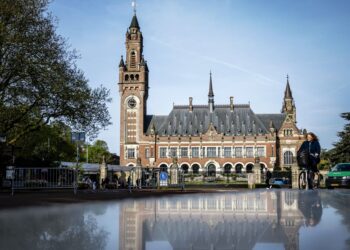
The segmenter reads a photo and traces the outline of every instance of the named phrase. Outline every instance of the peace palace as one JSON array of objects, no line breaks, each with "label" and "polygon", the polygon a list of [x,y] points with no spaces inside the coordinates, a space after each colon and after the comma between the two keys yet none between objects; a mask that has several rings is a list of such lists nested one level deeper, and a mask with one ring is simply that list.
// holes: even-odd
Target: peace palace
[{"label": "peace palace", "polygon": [[160,168],[166,171],[175,163],[186,173],[208,173],[208,175],[214,176],[219,173],[233,173],[250,172],[255,164],[259,164],[261,168],[268,168],[272,170],[276,167],[284,169],[294,165],[297,150],[304,139],[305,131],[301,131],[296,125],[296,109],[288,77],[284,94],[281,113],[271,114],[255,114],[249,104],[236,104],[231,96],[227,104],[215,104],[214,99],[214,93],[211,73],[209,81],[208,103],[201,105],[193,105],[191,96],[187,105],[175,105],[168,115],[151,115],[147,113],[147,104],[149,89],[149,83],[148,79],[149,69],[143,55],[143,38],[137,18],[135,13],[126,34],[126,53],[125,60],[121,58],[119,66],[120,120],[120,165],[127,166],[141,165],[146,168]]}]

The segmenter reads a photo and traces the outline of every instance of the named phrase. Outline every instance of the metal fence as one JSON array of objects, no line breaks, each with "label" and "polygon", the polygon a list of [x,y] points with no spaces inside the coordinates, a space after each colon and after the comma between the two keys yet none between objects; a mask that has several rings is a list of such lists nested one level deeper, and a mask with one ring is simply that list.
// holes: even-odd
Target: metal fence
[{"label": "metal fence", "polygon": [[12,175],[12,195],[15,190],[44,189],[73,189],[75,194],[77,190],[77,171],[74,169],[52,168],[14,168]]}]

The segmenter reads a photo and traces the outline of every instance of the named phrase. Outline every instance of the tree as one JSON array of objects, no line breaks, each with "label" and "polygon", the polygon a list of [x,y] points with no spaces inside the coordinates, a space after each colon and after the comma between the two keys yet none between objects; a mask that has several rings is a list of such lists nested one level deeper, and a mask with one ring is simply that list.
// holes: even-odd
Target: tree
[{"label": "tree", "polygon": [[104,157],[107,163],[109,163],[112,159],[112,154],[109,152],[107,143],[105,141],[101,140],[96,140],[93,145],[89,146],[88,157],[89,158],[88,161],[92,163],[101,163]]},{"label": "tree", "polygon": [[75,145],[71,143],[70,132],[71,132],[70,128],[63,124],[64,123],[56,122],[55,123],[48,125],[43,126],[38,130],[28,134],[20,138],[17,143],[21,148],[16,154],[16,165],[23,166],[33,166],[38,167],[42,166],[44,167],[53,166],[57,165],[59,161],[75,161],[76,155],[76,149]]},{"label": "tree", "polygon": [[336,163],[343,162],[350,162],[350,112],[346,112],[341,114],[341,117],[345,119],[348,123],[344,125],[344,130],[338,133],[338,137],[341,139],[338,142],[334,144],[335,147],[333,152],[332,153],[331,158],[332,162]]},{"label": "tree", "polygon": [[110,102],[109,91],[103,87],[92,89],[88,86],[88,81],[81,70],[77,69],[76,62],[78,57],[75,51],[71,50],[63,38],[56,34],[55,20],[47,10],[49,0],[0,0],[0,134],[6,134],[8,144],[14,145],[23,137],[28,134],[39,130],[52,121],[61,122],[77,130],[85,131],[89,137],[94,137],[100,129],[110,125],[110,117],[106,103]]}]

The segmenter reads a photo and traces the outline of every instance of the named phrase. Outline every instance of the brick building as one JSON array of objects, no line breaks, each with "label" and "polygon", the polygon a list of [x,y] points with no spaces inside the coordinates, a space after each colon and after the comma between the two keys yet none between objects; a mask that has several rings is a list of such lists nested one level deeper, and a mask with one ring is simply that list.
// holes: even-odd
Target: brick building
[{"label": "brick building", "polygon": [[186,172],[200,173],[205,172],[209,175],[214,176],[218,173],[238,173],[251,171],[254,165],[259,163],[262,168],[289,167],[295,162],[296,151],[304,139],[305,132],[301,131],[296,125],[296,109],[288,77],[284,94],[281,113],[271,114],[255,114],[249,104],[236,104],[232,96],[226,104],[215,104],[212,77],[210,73],[209,84],[208,103],[203,105],[193,105],[191,96],[187,105],[174,105],[168,116],[147,114],[147,105],[149,86],[148,78],[149,70],[143,55],[143,38],[137,18],[135,13],[126,35],[126,59],[121,58],[119,66],[120,120],[120,165],[135,165],[140,164],[144,167],[160,167],[167,170],[175,162]]}]

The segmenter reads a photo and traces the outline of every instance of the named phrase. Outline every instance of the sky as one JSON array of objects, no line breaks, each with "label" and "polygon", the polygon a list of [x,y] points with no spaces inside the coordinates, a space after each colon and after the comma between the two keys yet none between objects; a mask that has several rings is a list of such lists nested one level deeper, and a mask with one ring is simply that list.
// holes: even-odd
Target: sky
[{"label": "sky", "polygon": [[[144,39],[144,55],[149,67],[149,83],[148,114],[168,115],[174,104],[188,104],[189,97],[193,97],[193,104],[206,104],[208,99],[209,71],[213,74],[213,86],[216,104],[229,104],[229,97],[233,95],[235,104],[249,104],[255,113],[280,113],[288,74],[297,112],[297,127],[316,133],[320,139],[321,146],[328,149],[338,140],[337,133],[343,129],[345,122],[340,116],[340,112],[350,112],[350,0],[309,0],[297,1],[275,0],[149,0],[137,0],[137,16]],[[112,101],[109,105],[112,125],[99,133],[98,138],[106,141],[111,152],[119,153],[119,116],[118,67],[121,55],[125,55],[125,34],[133,15],[131,0],[54,0],[48,8],[57,19],[57,32],[67,40],[71,47],[77,50],[81,57],[77,62],[78,67],[83,70],[92,88],[102,85],[110,90]]]}]

